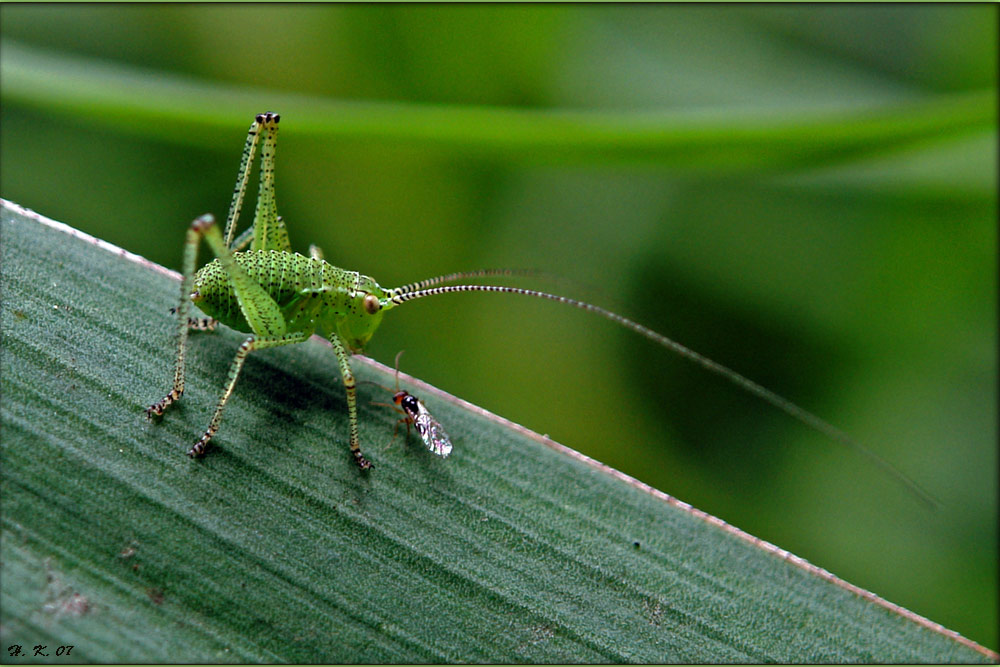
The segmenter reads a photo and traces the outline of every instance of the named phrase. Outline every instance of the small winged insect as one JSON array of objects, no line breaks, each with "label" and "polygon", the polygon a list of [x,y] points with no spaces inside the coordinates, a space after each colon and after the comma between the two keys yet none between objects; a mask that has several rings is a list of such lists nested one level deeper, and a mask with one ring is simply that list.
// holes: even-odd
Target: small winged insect
[{"label": "small winged insect", "polygon": [[[415,426],[422,440],[429,450],[442,457],[447,457],[451,452],[453,447],[450,438],[440,423],[430,413],[423,402],[408,391],[399,389],[398,374],[399,359],[404,352],[400,351],[395,358],[396,378],[396,385],[393,397],[393,402],[396,407],[405,417],[399,421],[406,423],[408,431],[411,424]],[[393,391],[386,387],[382,387],[387,390]]]},{"label": "small winged insect", "polygon": [[452,450],[452,444],[450,438],[441,425],[429,412],[423,402],[403,389],[394,395],[394,403],[400,407],[406,415],[407,424],[413,423],[425,444],[434,453],[442,457],[447,457]]}]

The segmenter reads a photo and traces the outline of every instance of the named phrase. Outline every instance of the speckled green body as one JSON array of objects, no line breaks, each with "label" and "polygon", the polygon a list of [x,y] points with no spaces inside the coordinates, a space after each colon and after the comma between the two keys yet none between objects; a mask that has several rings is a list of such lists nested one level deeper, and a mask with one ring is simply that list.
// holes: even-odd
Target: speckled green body
[{"label": "speckled green body", "polygon": [[[220,424],[222,415],[248,354],[255,350],[306,342],[315,332],[328,338],[337,358],[346,394],[350,423],[349,448],[359,468],[368,469],[372,465],[361,453],[358,434],[355,380],[349,364],[350,352],[360,351],[380,324],[384,309],[392,308],[391,290],[383,290],[372,278],[334,267],[323,260],[321,250],[312,246],[309,258],[291,251],[286,226],[278,215],[274,195],[274,163],[279,115],[270,112],[257,115],[249,130],[226,225],[224,236],[210,214],[194,219],[187,235],[177,325],[177,352],[173,387],[166,396],[146,409],[148,416],[160,415],[184,393],[185,346],[189,329],[213,329],[217,321],[248,335],[238,349],[229,372],[226,386],[207,429],[187,453],[194,458],[205,453]],[[238,238],[234,236],[253,159],[259,144],[261,154],[260,183],[253,225]],[[203,239],[211,248],[216,258],[197,272],[197,249]],[[187,314],[193,302],[210,318],[192,319]]]},{"label": "speckled green body", "polygon": [[[380,324],[383,310],[371,314],[364,309],[364,297],[374,294],[381,302],[386,296],[385,291],[370,277],[333,266],[321,258],[274,250],[252,251],[233,253],[233,258],[251,280],[258,284],[277,305],[285,322],[285,333],[318,333],[326,338],[336,334],[353,351],[360,351]],[[244,314],[230,277],[220,260],[216,259],[202,268],[195,275],[191,301],[209,316],[238,331],[254,333]]]}]

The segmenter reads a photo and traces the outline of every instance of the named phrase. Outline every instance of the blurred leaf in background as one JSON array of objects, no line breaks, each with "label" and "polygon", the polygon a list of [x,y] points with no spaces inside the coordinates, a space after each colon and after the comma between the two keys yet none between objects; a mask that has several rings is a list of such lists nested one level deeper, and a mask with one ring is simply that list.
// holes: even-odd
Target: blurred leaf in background
[{"label": "blurred leaf in background", "polygon": [[2,5],[0,181],[3,196],[176,269],[188,221],[205,211],[224,215],[251,115],[273,109],[284,117],[277,173],[278,202],[297,251],[318,243],[333,264],[367,273],[389,286],[455,270],[497,266],[541,268],[576,281],[575,295],[621,311],[764,384],[843,428],[907,472],[942,501],[939,511],[928,512],[873,466],[729,385],[602,321],[549,304],[482,295],[441,298],[406,307],[388,319],[367,353],[386,362],[405,347],[404,370],[588,454],[995,649],[997,645],[997,244],[997,6],[486,6]]}]

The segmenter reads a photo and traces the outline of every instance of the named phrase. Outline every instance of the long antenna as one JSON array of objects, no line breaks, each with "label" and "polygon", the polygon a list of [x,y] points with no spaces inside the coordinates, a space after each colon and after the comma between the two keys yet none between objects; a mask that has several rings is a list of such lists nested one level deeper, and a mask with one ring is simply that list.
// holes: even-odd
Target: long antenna
[{"label": "long antenna", "polygon": [[393,294],[411,293],[444,283],[462,279],[503,276],[508,277],[512,276],[525,277],[539,277],[543,273],[532,269],[482,269],[470,271],[461,271],[430,278],[392,289]]},{"label": "long antenna", "polygon": [[563,276],[538,269],[524,268],[517,269],[505,268],[492,268],[467,271],[460,271],[426,279],[395,288],[392,293],[398,294],[414,292],[457,280],[498,277],[535,278],[559,284],[571,286],[593,292],[597,290],[594,286]]},{"label": "long antenna", "polygon": [[[516,294],[550,300],[591,312],[621,325],[694,362],[707,370],[723,377],[817,431],[867,457],[927,506],[934,508],[940,504],[937,500],[914,481],[885,459],[844,432],[817,416],[731,369],[704,356],[669,338],[630,319],[595,305],[570,298],[530,289],[492,285],[456,285],[422,288],[419,282],[404,287],[388,290],[387,305],[400,305],[405,302],[433,295],[462,292],[486,292]],[[445,277],[430,280],[432,284],[445,281]],[[452,275],[471,276],[479,272]]]}]

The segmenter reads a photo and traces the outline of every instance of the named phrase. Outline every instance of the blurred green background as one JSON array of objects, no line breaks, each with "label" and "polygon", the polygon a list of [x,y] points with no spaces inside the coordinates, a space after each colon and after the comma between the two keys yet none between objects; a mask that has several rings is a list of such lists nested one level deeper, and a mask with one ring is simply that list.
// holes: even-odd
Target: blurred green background
[{"label": "blurred green background", "polygon": [[[490,267],[540,268],[569,280],[534,284],[617,309],[756,380],[846,430],[906,472],[942,502],[938,511],[928,510],[872,464],[716,377],[607,322],[551,304],[485,294],[423,300],[391,313],[366,353],[388,364],[404,348],[403,370],[592,456],[993,649],[997,649],[997,6],[538,6],[2,5],[0,195],[176,269],[189,220],[205,211],[225,215],[248,125],[256,111],[281,112],[276,194],[296,251],[318,243],[333,264],[367,273],[387,287],[459,269]],[[893,142],[886,136],[923,123],[940,128]],[[236,393],[252,391],[253,361]],[[135,387],[146,398],[158,388]]]}]

